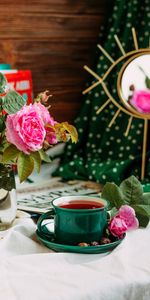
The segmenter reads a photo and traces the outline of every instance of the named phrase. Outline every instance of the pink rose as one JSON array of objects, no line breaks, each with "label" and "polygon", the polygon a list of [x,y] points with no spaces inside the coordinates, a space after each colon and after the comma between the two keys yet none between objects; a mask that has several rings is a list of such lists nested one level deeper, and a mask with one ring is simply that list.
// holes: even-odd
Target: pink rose
[{"label": "pink rose", "polygon": [[116,216],[111,219],[111,220],[108,228],[112,235],[115,235],[113,236],[121,238],[123,235],[127,230],[127,226],[124,220],[122,218],[121,219],[119,215]]},{"label": "pink rose", "polygon": [[54,124],[54,119],[50,116],[49,112],[45,106],[40,103],[34,103],[32,106],[34,110],[38,113],[42,120],[44,124],[47,124],[48,123],[52,125]]},{"label": "pink rose", "polygon": [[135,108],[136,108],[136,110],[142,113],[150,113],[150,92],[145,90],[146,91],[140,90],[139,91],[135,91],[132,98],[130,100],[131,105]]},{"label": "pink rose", "polygon": [[111,219],[110,223],[108,228],[112,235],[116,236],[117,237],[122,237],[124,232],[128,231],[133,230],[138,228],[139,224],[138,220],[136,217],[135,212],[133,208],[127,205],[122,205],[124,206],[121,206],[116,216]]},{"label": "pink rose", "polygon": [[127,230],[129,230],[127,231],[137,229],[139,227],[139,223],[137,218],[136,218],[134,209],[131,207],[127,205],[122,205],[124,206],[121,206],[118,212],[119,217],[123,219],[125,222],[127,226]]},{"label": "pink rose", "polygon": [[58,142],[54,129],[52,127],[57,123],[50,114],[48,110],[47,110],[45,106],[44,106],[40,103],[36,103],[32,105],[36,108],[35,109],[41,117],[44,122],[45,126],[46,134],[46,139],[50,145],[52,145],[58,143]]},{"label": "pink rose", "polygon": [[27,154],[28,154],[33,151],[37,151],[41,149],[46,135],[46,131],[44,126],[48,119],[48,115],[46,111],[45,112],[45,107],[38,103],[39,104],[32,104],[23,106],[23,108],[19,111],[17,113],[13,114],[7,116],[6,125],[6,137],[9,143],[13,144],[21,151]]}]

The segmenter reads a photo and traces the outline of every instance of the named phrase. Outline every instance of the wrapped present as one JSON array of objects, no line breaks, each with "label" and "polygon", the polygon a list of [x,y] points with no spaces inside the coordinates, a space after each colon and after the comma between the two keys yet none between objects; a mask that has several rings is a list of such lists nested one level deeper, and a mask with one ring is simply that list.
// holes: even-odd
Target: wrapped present
[{"label": "wrapped present", "polygon": [[33,98],[33,94],[32,79],[31,71],[29,70],[17,70],[11,69],[11,67],[10,66],[6,64],[2,64],[1,66],[0,64],[0,72],[4,74],[7,79],[8,83],[8,88],[13,89],[14,89],[19,93],[20,93],[22,97],[26,100],[28,104],[32,102]]}]

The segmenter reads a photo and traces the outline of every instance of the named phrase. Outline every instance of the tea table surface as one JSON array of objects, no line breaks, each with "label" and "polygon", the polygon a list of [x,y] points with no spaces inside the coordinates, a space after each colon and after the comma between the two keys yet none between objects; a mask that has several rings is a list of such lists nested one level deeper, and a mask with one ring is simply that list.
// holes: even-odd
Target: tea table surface
[{"label": "tea table surface", "polygon": [[38,242],[35,235],[36,225],[27,213],[23,215],[15,220],[12,227],[7,230],[0,232],[0,291],[1,299],[8,300],[51,300],[139,300],[150,300],[150,224],[147,228],[129,232],[123,242],[109,254],[88,254],[66,253],[55,253]]}]

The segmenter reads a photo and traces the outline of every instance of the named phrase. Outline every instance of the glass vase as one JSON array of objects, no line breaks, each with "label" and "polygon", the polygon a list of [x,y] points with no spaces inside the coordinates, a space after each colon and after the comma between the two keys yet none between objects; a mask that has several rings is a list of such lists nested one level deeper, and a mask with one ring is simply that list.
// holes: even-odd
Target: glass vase
[{"label": "glass vase", "polygon": [[11,165],[6,165],[0,164],[0,230],[4,230],[11,226],[12,223],[16,216],[17,206],[16,191],[15,178],[13,170]]}]

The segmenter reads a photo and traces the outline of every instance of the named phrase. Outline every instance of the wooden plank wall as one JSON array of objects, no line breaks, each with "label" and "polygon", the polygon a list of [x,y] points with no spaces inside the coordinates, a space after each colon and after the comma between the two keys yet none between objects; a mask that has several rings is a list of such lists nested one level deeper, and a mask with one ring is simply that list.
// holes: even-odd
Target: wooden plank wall
[{"label": "wooden plank wall", "polygon": [[85,87],[85,83],[87,78],[87,74],[83,69],[83,65],[92,63],[92,57],[95,51],[100,27],[104,22],[108,7],[108,0],[4,0],[0,0],[0,7],[0,63],[10,63],[13,68],[24,69],[28,69],[32,70],[34,94],[35,94],[48,88],[53,95],[51,102],[52,106],[51,110],[56,119],[59,121],[65,120],[72,121],[76,116],[82,101],[82,91]]}]

